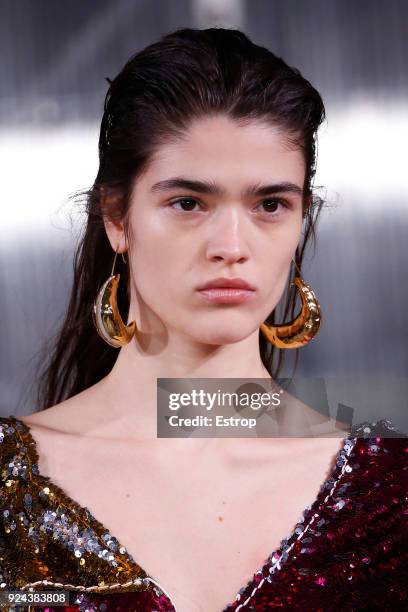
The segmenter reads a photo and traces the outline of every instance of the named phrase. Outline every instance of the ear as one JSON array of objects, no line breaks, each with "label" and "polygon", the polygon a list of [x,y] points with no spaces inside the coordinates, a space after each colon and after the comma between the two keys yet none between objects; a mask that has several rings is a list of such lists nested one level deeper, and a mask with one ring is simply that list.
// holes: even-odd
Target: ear
[{"label": "ear", "polygon": [[106,233],[113,250],[115,252],[121,253],[126,252],[127,248],[123,222],[111,217],[109,214],[119,210],[120,196],[116,195],[109,195],[104,186],[101,186],[101,209]]}]

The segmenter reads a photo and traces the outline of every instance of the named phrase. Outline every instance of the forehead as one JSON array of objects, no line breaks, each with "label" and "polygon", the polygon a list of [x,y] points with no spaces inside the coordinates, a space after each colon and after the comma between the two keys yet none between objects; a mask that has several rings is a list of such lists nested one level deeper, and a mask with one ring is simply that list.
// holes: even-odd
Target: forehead
[{"label": "forehead", "polygon": [[143,181],[149,183],[181,174],[196,178],[209,178],[232,190],[235,185],[237,192],[248,182],[271,180],[278,181],[292,181],[303,187],[305,168],[303,155],[300,149],[290,147],[287,136],[275,127],[264,123],[254,121],[243,125],[223,115],[217,115],[194,120],[181,138],[174,142],[162,145],[158,148],[146,170]]}]

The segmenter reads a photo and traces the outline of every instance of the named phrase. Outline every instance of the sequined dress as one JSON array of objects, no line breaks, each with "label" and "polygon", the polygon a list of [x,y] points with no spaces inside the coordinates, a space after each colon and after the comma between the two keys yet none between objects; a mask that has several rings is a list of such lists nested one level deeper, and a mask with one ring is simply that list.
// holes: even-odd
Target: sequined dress
[{"label": "sequined dress", "polygon": [[[369,610],[408,610],[408,550],[407,546],[408,446],[407,435],[395,429],[390,420],[383,419],[374,423],[362,423],[352,428],[350,434],[342,440],[342,445],[332,464],[329,477],[321,486],[317,497],[304,511],[292,532],[266,560],[221,612],[260,612],[275,609],[303,612],[317,612]],[[39,473],[36,443],[27,424],[12,415],[0,418],[0,457],[1,461],[0,498],[0,592],[15,589],[42,591],[64,589],[70,591],[72,598],[69,606],[48,607],[49,612],[88,611],[103,612],[177,612],[170,594],[134,560],[123,545],[91,513],[87,507],[82,507],[47,477]],[[46,608],[31,606],[30,610],[38,611]],[[29,608],[19,607],[10,609],[25,610]]]}]

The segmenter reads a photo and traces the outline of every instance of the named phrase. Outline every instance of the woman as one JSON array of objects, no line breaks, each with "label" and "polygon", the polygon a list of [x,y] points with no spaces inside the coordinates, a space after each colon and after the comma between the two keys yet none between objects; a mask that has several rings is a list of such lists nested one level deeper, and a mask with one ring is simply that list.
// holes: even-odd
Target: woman
[{"label": "woman", "polygon": [[[302,347],[319,331],[320,309],[315,295],[300,277],[303,251],[313,235],[322,202],[312,192],[316,155],[316,133],[325,116],[321,96],[301,74],[265,48],[253,44],[241,31],[220,29],[179,29],[133,56],[109,86],[99,139],[100,165],[94,185],[88,193],[87,226],[75,259],[75,276],[69,308],[44,377],[38,412],[20,419],[2,418],[2,588],[71,589],[79,609],[208,611],[282,608],[292,610],[364,609],[373,590],[376,602],[395,608],[401,602],[402,570],[402,439],[379,437],[391,427],[386,420],[367,430],[378,437],[262,438],[156,438],[156,378],[276,378],[281,369],[285,349]],[[296,278],[304,309],[291,325],[275,325],[275,310],[289,280]],[[286,296],[285,318],[295,313],[295,286]],[[247,290],[220,290],[230,279],[245,281]],[[294,400],[295,409],[314,410]],[[380,589],[379,576],[386,578],[387,588]],[[126,325],[119,312],[129,314]],[[367,521],[375,511],[372,529]]]}]

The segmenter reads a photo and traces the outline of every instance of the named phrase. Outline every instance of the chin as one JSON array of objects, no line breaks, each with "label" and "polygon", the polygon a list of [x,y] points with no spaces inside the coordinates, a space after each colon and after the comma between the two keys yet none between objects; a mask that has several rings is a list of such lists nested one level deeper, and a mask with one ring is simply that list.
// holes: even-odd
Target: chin
[{"label": "chin", "polygon": [[243,333],[242,329],[238,330],[229,329],[231,330],[221,329],[217,332],[213,329],[208,332],[208,334],[204,334],[199,337],[195,334],[196,339],[203,343],[207,344],[222,345],[229,344],[233,344],[242,341],[250,335],[251,331],[246,334]]}]

